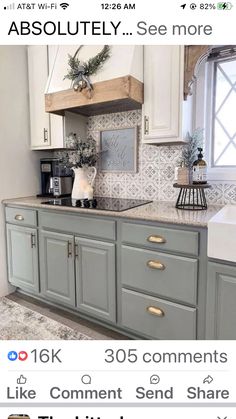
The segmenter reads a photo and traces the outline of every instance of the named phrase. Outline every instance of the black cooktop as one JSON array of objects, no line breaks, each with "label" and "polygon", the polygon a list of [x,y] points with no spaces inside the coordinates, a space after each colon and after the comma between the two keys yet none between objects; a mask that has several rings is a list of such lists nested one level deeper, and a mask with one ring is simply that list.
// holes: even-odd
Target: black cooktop
[{"label": "black cooktop", "polygon": [[94,209],[110,211],[115,211],[119,212],[123,211],[153,202],[149,200],[125,199],[114,198],[104,197],[96,197],[92,200],[73,200],[70,198],[65,198],[51,199],[48,201],[41,203],[44,204],[57,206],[74,207],[90,209]]}]

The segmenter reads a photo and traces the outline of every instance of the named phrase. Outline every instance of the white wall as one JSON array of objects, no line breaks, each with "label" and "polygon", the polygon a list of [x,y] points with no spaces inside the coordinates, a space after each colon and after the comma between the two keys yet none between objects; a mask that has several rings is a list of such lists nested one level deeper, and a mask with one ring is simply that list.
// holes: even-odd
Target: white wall
[{"label": "white wall", "polygon": [[[40,155],[29,150],[29,115],[27,69],[27,51],[25,46],[0,46],[0,202],[6,198],[34,195],[39,191],[39,161]],[[4,210],[1,204],[0,213],[0,296],[6,295],[12,290],[7,283],[5,241],[4,216]]]}]

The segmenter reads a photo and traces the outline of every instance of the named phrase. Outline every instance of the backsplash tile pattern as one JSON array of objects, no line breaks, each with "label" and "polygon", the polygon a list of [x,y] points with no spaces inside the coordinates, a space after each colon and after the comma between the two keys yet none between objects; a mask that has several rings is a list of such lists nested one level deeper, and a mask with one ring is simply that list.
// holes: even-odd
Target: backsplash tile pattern
[{"label": "backsplash tile pattern", "polygon": [[[133,174],[127,173],[98,173],[95,183],[95,193],[99,196],[106,196],[128,198],[149,199],[154,200],[175,201],[177,198],[178,190],[173,188],[174,178],[174,169],[181,156],[182,145],[170,146],[159,146],[145,145],[141,144],[141,110],[124,112],[112,114],[94,116],[88,118],[88,133],[99,142],[99,131],[103,129],[107,129],[138,126],[138,172]],[[207,192],[208,202],[214,204],[236,203],[236,184],[224,183],[215,183]]]}]

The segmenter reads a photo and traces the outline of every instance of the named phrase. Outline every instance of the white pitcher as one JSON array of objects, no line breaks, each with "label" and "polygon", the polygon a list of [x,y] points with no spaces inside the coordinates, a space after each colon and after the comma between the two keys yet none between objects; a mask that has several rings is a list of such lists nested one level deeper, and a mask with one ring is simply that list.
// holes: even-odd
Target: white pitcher
[{"label": "white pitcher", "polygon": [[90,168],[94,171],[91,182],[90,183],[85,168],[72,168],[74,172],[74,181],[71,198],[74,200],[85,199],[93,199],[93,186],[97,172],[97,170],[94,166]]}]

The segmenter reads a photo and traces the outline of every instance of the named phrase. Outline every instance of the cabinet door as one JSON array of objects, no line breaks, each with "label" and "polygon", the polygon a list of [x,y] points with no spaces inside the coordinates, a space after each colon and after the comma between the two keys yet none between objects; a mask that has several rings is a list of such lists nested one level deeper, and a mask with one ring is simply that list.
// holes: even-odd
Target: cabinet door
[{"label": "cabinet door", "polygon": [[206,335],[206,339],[229,340],[236,340],[236,267],[210,262],[208,266],[208,276],[207,299],[207,306],[206,308],[207,312]]},{"label": "cabinet door", "polygon": [[38,264],[37,233],[36,229],[21,227],[14,225],[7,224],[7,239],[8,261],[8,278],[10,283],[24,290],[28,291],[39,292]]},{"label": "cabinet door", "polygon": [[77,307],[82,311],[93,315],[99,318],[105,319],[114,322],[116,321],[115,282],[115,245],[111,243],[108,243],[95,240],[77,238],[75,239],[76,257],[76,277],[77,299]]},{"label": "cabinet door", "polygon": [[50,148],[51,141],[50,136],[50,118],[49,114],[45,112],[45,103],[44,96],[48,75],[48,58],[47,47],[46,45],[28,46],[28,65],[30,112],[31,143],[31,149],[44,149]]},{"label": "cabinet door", "polygon": [[73,237],[74,236],[46,231],[40,231],[40,264],[41,290],[42,294],[52,300],[71,306],[75,306],[75,285],[74,266]]},{"label": "cabinet door", "polygon": [[181,135],[182,133],[182,113],[183,91],[183,80],[184,46],[144,46],[144,86],[143,127],[143,142],[148,143],[164,143],[169,142],[182,141]]}]

